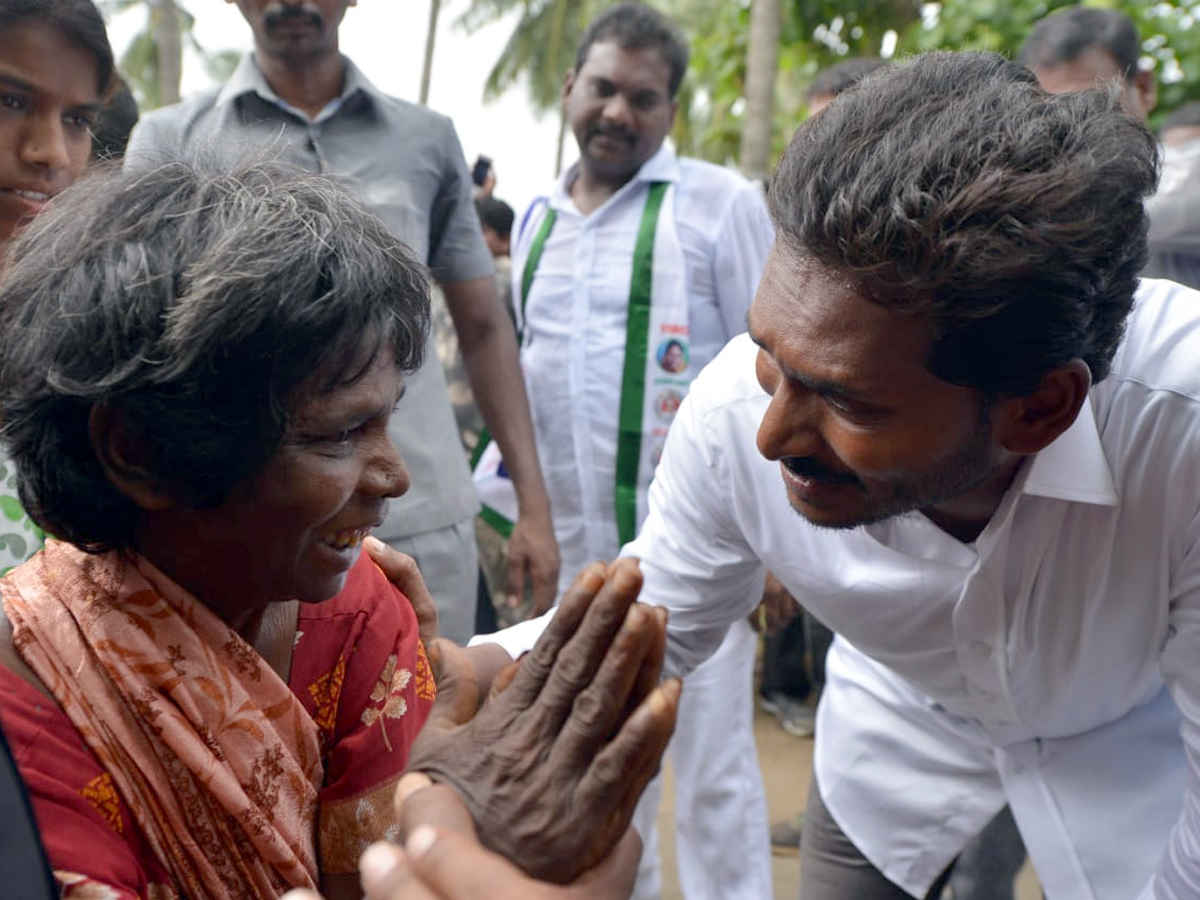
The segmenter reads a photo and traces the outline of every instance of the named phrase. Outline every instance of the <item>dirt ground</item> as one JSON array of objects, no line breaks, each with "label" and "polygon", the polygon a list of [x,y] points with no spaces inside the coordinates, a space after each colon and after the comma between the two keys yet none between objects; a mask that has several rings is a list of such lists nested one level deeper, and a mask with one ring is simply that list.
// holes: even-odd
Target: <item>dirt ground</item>
[{"label": "dirt ground", "polygon": [[[773,717],[756,709],[754,726],[760,762],[763,772],[770,817],[773,822],[792,816],[803,807],[812,770],[812,740],[795,738],[784,731]],[[659,815],[660,844],[663,854],[663,900],[683,900],[676,874],[673,824],[672,777],[668,766],[664,791],[664,798]],[[772,856],[775,900],[798,900],[799,864],[797,857]],[[1018,880],[1016,900],[1040,900],[1041,894],[1035,874],[1027,864]]]}]

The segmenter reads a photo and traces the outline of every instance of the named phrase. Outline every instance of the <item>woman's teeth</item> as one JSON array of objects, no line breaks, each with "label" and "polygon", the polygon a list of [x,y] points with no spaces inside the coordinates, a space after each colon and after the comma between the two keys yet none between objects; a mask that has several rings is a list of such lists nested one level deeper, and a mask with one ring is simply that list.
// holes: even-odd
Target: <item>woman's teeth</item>
[{"label": "woman's teeth", "polygon": [[18,189],[13,188],[10,192],[25,199],[37,202],[45,202],[50,199],[50,195],[46,193],[34,191]]},{"label": "woman's teeth", "polygon": [[324,536],[323,540],[335,549],[342,550],[359,546],[369,533],[370,529],[348,529]]}]

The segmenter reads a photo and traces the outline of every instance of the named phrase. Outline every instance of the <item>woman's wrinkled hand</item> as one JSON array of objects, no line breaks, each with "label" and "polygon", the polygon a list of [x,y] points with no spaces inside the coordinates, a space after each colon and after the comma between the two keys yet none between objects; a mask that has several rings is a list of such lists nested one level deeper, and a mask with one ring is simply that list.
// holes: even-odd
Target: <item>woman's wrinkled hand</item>
[{"label": "woman's wrinkled hand", "polygon": [[462,691],[454,713],[433,715],[411,750],[409,772],[422,772],[456,792],[476,826],[481,844],[513,862],[533,878],[560,884],[572,883],[615,853],[626,832],[639,796],[656,771],[674,726],[681,686],[676,678],[659,685],[665,649],[666,611],[635,603],[642,579],[635,560],[623,559],[607,567],[595,563],[582,572],[532,651],[501,680],[508,686],[493,694],[473,718],[463,721],[470,690]]}]

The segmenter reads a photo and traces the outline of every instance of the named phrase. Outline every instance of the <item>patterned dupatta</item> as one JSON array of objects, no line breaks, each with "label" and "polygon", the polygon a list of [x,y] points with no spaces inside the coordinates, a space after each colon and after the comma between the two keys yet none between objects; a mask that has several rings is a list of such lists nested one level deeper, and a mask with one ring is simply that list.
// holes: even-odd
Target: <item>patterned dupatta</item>
[{"label": "patterned dupatta", "polygon": [[180,896],[193,900],[273,900],[290,887],[314,887],[318,877],[315,849],[315,816],[322,769],[316,725],[286,684],[254,650],[212,612],[142,558],[118,553],[90,555],[62,542],[48,541],[44,552],[0,581],[5,611],[12,625],[16,650],[54,696],[126,800],[160,862],[172,876]]}]

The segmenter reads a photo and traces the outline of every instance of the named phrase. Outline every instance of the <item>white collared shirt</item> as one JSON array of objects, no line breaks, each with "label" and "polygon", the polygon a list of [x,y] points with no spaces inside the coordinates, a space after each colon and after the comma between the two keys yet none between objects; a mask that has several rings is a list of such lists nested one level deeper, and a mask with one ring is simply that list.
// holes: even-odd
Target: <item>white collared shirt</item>
[{"label": "white collared shirt", "polygon": [[[688,373],[698,373],[731,337],[745,330],[745,318],[774,236],[760,187],[729,170],[698,160],[678,158],[664,146],[609,200],[585,217],[568,194],[575,171],[566,172],[548,201],[557,217],[545,245],[524,311],[522,358],[539,453],[562,559],[560,589],[566,587],[589,560],[614,558],[619,549],[614,497],[618,419],[634,248],[650,184],[660,180],[674,183],[674,219],[686,269],[690,352]],[[520,308],[522,279],[537,223],[527,215],[513,246],[514,303]]]},{"label": "white collared shirt", "polygon": [[984,532],[971,546],[959,543],[918,513],[848,531],[816,529],[797,515],[787,501],[778,464],[759,456],[754,438],[769,399],[754,378],[755,346],[738,337],[696,381],[673,426],[650,496],[650,514],[639,536],[624,552],[643,559],[643,599],[670,608],[668,667],[685,672],[715,649],[729,624],[750,611],[764,566],[837,634],[817,728],[816,773],[824,801],[846,834],[891,879],[918,895],[1007,799],[1050,900],[1200,897],[1200,294],[1167,282],[1144,281],[1111,375],[1095,387],[1077,420],[1056,442],[1026,463]]}]

